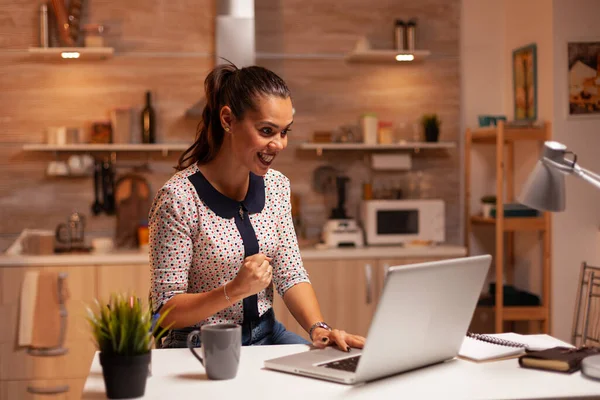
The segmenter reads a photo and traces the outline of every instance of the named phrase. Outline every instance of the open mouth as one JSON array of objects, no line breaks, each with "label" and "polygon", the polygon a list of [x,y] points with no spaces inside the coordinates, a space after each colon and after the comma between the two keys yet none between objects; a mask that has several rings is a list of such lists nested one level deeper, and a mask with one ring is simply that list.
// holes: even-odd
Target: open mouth
[{"label": "open mouth", "polygon": [[257,153],[259,160],[266,166],[270,166],[270,165],[273,161],[276,155],[277,154],[258,153]]}]

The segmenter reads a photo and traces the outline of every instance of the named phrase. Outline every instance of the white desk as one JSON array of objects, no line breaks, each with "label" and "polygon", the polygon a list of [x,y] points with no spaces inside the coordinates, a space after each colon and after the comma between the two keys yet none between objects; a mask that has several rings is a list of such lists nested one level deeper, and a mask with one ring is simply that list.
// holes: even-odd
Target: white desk
[{"label": "white desk", "polygon": [[[303,399],[408,399],[412,398],[475,399],[512,399],[576,397],[600,398],[600,382],[589,380],[577,372],[570,375],[519,368],[517,359],[485,363],[475,363],[457,359],[433,366],[356,386],[351,386],[267,370],[263,366],[263,360],[307,350],[309,346],[298,345],[243,347],[238,375],[235,379],[224,381],[208,381],[202,366],[187,349],[173,349],[153,350],[152,376],[148,378],[145,399],[235,399],[280,400]],[[82,399],[105,399],[105,392],[101,369],[96,353],[83,393]]]}]

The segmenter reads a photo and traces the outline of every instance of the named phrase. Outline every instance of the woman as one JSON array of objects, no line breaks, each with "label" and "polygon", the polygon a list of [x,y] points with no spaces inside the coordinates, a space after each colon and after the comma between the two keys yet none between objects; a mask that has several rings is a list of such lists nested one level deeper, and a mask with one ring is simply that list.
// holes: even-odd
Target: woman
[{"label": "woman", "polygon": [[291,216],[289,180],[282,174],[269,168],[277,156],[287,145],[287,137],[294,119],[290,92],[284,81],[273,72],[256,66],[239,69],[232,65],[220,65],[211,71],[205,81],[206,104],[195,143],[181,156],[176,173],[159,191],[150,210],[150,257],[152,269],[152,301],[156,311],[163,307],[170,310],[163,324],[172,328],[163,341],[162,347],[185,347],[187,334],[201,325],[228,322],[242,324],[242,345],[310,343],[286,329],[275,318],[272,308],[273,284],[294,317],[308,333],[314,345],[320,347],[336,344],[342,350],[349,351],[351,347],[363,348],[365,339],[328,326],[324,321],[314,292],[302,263]]}]

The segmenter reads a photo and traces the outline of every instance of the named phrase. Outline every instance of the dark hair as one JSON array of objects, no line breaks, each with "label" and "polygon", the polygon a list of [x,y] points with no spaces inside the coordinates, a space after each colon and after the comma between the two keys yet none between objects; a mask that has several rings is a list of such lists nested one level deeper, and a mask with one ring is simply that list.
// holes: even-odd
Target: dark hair
[{"label": "dark hair", "polygon": [[217,66],[209,73],[204,82],[206,104],[203,110],[202,119],[198,126],[195,142],[181,156],[175,169],[180,171],[195,163],[205,164],[214,159],[221,147],[224,137],[224,132],[220,119],[220,111],[223,106],[229,106],[236,119],[242,119],[247,110],[257,110],[256,103],[256,97],[263,95],[277,96],[283,98],[287,98],[291,96],[289,89],[283,79],[268,69],[257,66],[246,67],[239,69],[234,65],[230,63]]}]

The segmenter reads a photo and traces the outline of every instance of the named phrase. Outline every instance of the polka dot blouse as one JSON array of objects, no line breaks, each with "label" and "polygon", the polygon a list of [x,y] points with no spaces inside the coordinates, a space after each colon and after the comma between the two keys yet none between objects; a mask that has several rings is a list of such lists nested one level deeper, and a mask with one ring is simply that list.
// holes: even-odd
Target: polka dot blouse
[{"label": "polka dot blouse", "polygon": [[[175,174],[158,192],[149,213],[151,284],[151,294],[155,311],[178,293],[195,293],[206,292],[222,286],[234,279],[245,258],[244,241],[235,220],[248,217],[258,242],[258,251],[272,258],[273,282],[275,288],[281,296],[291,287],[302,282],[310,282],[303,266],[291,215],[290,190],[289,179],[279,172],[272,169],[263,177],[251,174],[248,194],[243,202],[237,202],[219,193],[203,176],[195,164]],[[244,312],[242,300],[195,325],[233,322],[242,324]],[[273,306],[273,285],[257,294],[258,311],[261,316]]]}]

